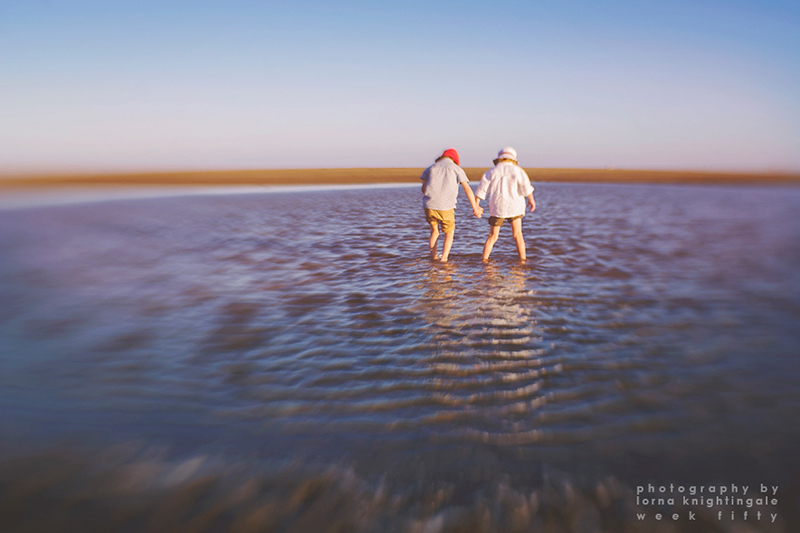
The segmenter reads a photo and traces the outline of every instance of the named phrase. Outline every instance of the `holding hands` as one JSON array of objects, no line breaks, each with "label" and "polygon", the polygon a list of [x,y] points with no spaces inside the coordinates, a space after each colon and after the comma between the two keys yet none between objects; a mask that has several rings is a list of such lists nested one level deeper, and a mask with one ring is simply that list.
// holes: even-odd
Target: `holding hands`
[{"label": "holding hands", "polygon": [[[482,260],[487,261],[499,235],[499,231],[505,220],[509,220],[520,260],[526,261],[526,247],[522,231],[522,219],[527,208],[533,213],[536,207],[530,178],[518,162],[516,149],[505,146],[493,161],[494,167],[484,173],[475,193],[470,186],[469,177],[460,166],[460,159],[456,149],[446,149],[421,175],[426,220],[430,225],[429,247],[432,259],[447,262],[455,231],[455,206],[458,196],[459,183],[470,202],[474,217],[481,219],[485,211],[480,202],[488,199],[490,232],[484,245]],[[437,253],[437,244],[440,224],[445,235],[445,240],[441,257]]]}]

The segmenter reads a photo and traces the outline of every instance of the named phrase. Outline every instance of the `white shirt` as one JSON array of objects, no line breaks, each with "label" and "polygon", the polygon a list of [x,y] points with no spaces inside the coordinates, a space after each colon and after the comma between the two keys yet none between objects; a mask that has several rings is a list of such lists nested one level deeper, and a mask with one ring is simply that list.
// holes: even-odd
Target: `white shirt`
[{"label": "white shirt", "polygon": [[509,162],[501,162],[491,169],[484,173],[475,195],[479,199],[489,199],[490,216],[506,218],[524,215],[526,206],[526,197],[533,193],[534,189],[526,172],[516,164]]}]

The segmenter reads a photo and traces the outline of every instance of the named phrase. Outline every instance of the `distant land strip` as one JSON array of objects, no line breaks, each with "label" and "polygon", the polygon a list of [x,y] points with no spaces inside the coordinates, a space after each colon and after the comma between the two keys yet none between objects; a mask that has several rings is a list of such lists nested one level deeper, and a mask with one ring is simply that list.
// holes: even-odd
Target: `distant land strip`
[{"label": "distant land strip", "polygon": [[[236,186],[359,184],[417,182],[423,168],[323,168],[313,169],[202,171],[118,173],[51,174],[45,175],[10,175],[0,176],[0,188],[84,187],[145,186]],[[800,185],[800,173],[757,172],[716,172],[649,170],[536,168],[525,168],[533,182],[668,183],[699,184],[781,184]],[[470,167],[464,169],[471,181],[478,181],[487,168]]]}]

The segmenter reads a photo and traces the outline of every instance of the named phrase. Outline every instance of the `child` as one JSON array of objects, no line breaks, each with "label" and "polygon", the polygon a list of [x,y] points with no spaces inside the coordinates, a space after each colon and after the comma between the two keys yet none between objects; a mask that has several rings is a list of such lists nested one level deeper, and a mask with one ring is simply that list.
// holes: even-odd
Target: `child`
[{"label": "child", "polygon": [[[455,223],[454,213],[458,194],[458,185],[461,184],[472,206],[474,215],[479,219],[483,212],[470,187],[468,179],[464,171],[458,166],[460,161],[457,151],[451,148],[444,151],[440,157],[436,159],[435,163],[426,169],[421,176],[423,197],[423,204],[426,220],[430,226],[430,237],[429,246],[432,260],[440,259],[441,262],[447,262],[454,237]],[[441,258],[437,254],[437,245],[440,223],[445,236]]]},{"label": "child", "polygon": [[483,261],[488,261],[493,247],[498,238],[500,229],[506,219],[510,221],[513,236],[521,262],[526,260],[526,251],[524,237],[522,231],[522,218],[525,214],[526,196],[531,213],[535,210],[535,202],[529,177],[523,169],[518,166],[516,150],[511,147],[501,149],[493,163],[495,167],[485,172],[475,194],[479,202],[488,197],[490,216],[489,221],[490,231],[483,248]]}]

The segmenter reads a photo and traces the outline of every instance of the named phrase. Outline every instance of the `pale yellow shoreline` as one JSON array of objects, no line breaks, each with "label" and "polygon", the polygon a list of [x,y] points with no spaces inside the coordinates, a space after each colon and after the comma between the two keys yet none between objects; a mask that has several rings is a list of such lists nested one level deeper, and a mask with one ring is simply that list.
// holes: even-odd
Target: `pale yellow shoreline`
[{"label": "pale yellow shoreline", "polygon": [[[368,184],[417,182],[423,168],[334,168],[328,169],[245,170],[213,171],[60,174],[0,176],[0,189],[71,187],[168,186],[240,186]],[[596,182],[619,183],[674,183],[697,184],[781,184],[800,185],[800,173],[712,172],[599,169],[573,169],[525,168],[533,182]],[[477,181],[487,168],[464,168],[471,181]]]}]

